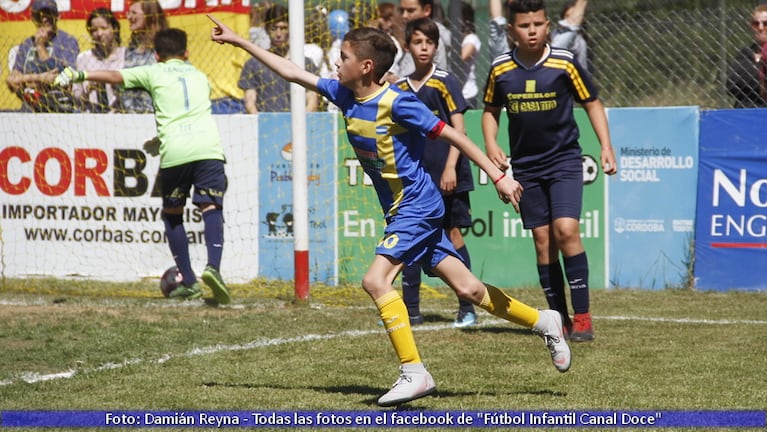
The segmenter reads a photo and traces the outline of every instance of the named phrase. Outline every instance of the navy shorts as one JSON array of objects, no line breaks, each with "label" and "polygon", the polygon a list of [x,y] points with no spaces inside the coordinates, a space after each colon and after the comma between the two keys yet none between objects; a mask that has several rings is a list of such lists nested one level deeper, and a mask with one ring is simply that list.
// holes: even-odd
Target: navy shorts
[{"label": "navy shorts", "polygon": [[376,248],[376,255],[388,256],[403,262],[407,267],[417,262],[421,265],[425,273],[430,276],[434,276],[432,269],[449,255],[462,259],[448,238],[442,224],[442,218],[397,218],[386,226],[383,237],[379,242]]},{"label": "navy shorts", "polygon": [[472,221],[469,194],[470,193],[467,191],[457,193],[443,196],[443,200],[445,207],[445,215],[443,221],[443,225],[444,229],[472,227]]},{"label": "navy shorts", "polygon": [[524,180],[519,180],[524,189],[520,203],[520,213],[524,228],[530,229],[550,224],[556,219],[565,217],[579,220],[582,208],[583,188],[583,177],[582,164],[578,163],[577,169],[562,170],[551,176]]},{"label": "navy shorts", "polygon": [[223,199],[228,185],[224,167],[225,163],[221,160],[202,160],[163,169],[159,171],[163,208],[184,207],[193,185],[195,190],[192,196],[192,203],[197,205],[214,204],[218,207],[223,208]]}]

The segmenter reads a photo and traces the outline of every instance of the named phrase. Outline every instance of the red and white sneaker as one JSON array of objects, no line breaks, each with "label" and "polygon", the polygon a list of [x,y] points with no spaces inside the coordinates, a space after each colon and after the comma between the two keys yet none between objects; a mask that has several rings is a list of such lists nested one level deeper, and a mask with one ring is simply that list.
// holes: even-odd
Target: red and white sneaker
[{"label": "red and white sneaker", "polygon": [[591,315],[588,313],[575,314],[573,318],[573,328],[569,339],[573,342],[581,342],[592,341],[595,337],[593,329]]},{"label": "red and white sneaker", "polygon": [[564,336],[562,315],[558,312],[554,310],[541,310],[539,313],[539,318],[532,330],[537,334],[543,338],[546,345],[550,352],[553,364],[561,372],[565,372],[570,368],[571,360],[571,353],[570,348],[566,341]]},{"label": "red and white sneaker", "polygon": [[400,375],[397,381],[393,385],[390,391],[385,394],[378,399],[378,405],[384,407],[396,406],[432,394],[436,389],[435,383],[430,373],[420,364],[416,368],[408,367],[412,365],[404,365],[400,366]]}]

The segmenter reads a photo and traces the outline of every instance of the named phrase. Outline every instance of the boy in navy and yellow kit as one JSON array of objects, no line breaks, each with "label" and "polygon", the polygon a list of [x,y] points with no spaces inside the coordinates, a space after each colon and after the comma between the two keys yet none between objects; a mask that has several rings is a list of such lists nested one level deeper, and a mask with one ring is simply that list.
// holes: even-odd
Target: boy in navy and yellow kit
[{"label": "boy in navy and yellow kit", "polygon": [[[574,343],[594,340],[594,334],[590,310],[588,263],[580,232],[583,186],[582,152],[578,141],[579,131],[573,112],[574,102],[580,103],[586,112],[601,146],[600,162],[605,174],[612,175],[618,171],[610,139],[606,113],[588,74],[570,51],[551,47],[548,43],[550,29],[543,0],[516,0],[509,5],[510,13],[509,28],[516,45],[512,50],[496,58],[489,72],[484,99],[485,107],[482,116],[482,127],[488,157],[502,170],[508,167],[506,155],[497,142],[500,113],[505,106],[509,121],[508,128],[511,161],[514,177],[525,187],[519,208],[524,227],[532,231],[540,282],[550,308],[558,311],[564,316],[566,333]],[[565,290],[565,275],[569,286],[574,315],[570,321]],[[564,266],[564,276],[559,258],[561,253]]]},{"label": "boy in navy and yellow kit", "polygon": [[[411,75],[396,82],[397,86],[404,90],[413,92],[440,119],[460,132],[465,133],[464,112],[469,108],[462,94],[462,87],[452,74],[436,67],[434,60],[439,43],[439,29],[434,21],[429,18],[420,18],[408,22],[406,28],[406,45],[415,63],[415,70]],[[446,209],[443,224],[449,238],[466,265],[470,269],[470,256],[460,229],[472,225],[469,193],[474,187],[469,160],[447,141],[427,139],[427,150],[420,161],[441,192]],[[420,312],[421,267],[416,263],[402,270],[402,291],[411,324],[420,324],[425,321]],[[459,298],[459,308],[454,327],[465,328],[476,324],[477,319],[473,304],[467,300]]]}]

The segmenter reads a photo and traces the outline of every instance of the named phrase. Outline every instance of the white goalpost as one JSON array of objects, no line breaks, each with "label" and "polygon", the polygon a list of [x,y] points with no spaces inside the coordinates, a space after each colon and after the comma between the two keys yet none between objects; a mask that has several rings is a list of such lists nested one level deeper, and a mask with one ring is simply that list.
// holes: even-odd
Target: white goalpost
[{"label": "white goalpost", "polygon": [[[293,83],[290,85],[291,111],[292,151],[293,155],[292,166],[293,191],[294,241],[294,292],[297,300],[307,300],[309,295],[309,238],[307,173],[306,124],[306,91],[302,86]],[[289,17],[290,60],[301,68],[305,68],[304,51],[304,5],[302,0],[290,0],[288,9]]]}]

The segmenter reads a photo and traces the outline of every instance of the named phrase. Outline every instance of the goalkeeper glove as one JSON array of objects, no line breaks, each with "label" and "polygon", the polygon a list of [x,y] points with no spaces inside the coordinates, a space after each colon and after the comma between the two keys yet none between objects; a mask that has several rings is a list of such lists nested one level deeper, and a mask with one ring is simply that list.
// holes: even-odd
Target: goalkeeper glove
[{"label": "goalkeeper glove", "polygon": [[70,67],[66,67],[55,79],[53,85],[60,87],[64,87],[68,86],[73,83],[79,83],[85,81],[87,78],[87,73],[84,71],[78,71]]}]

